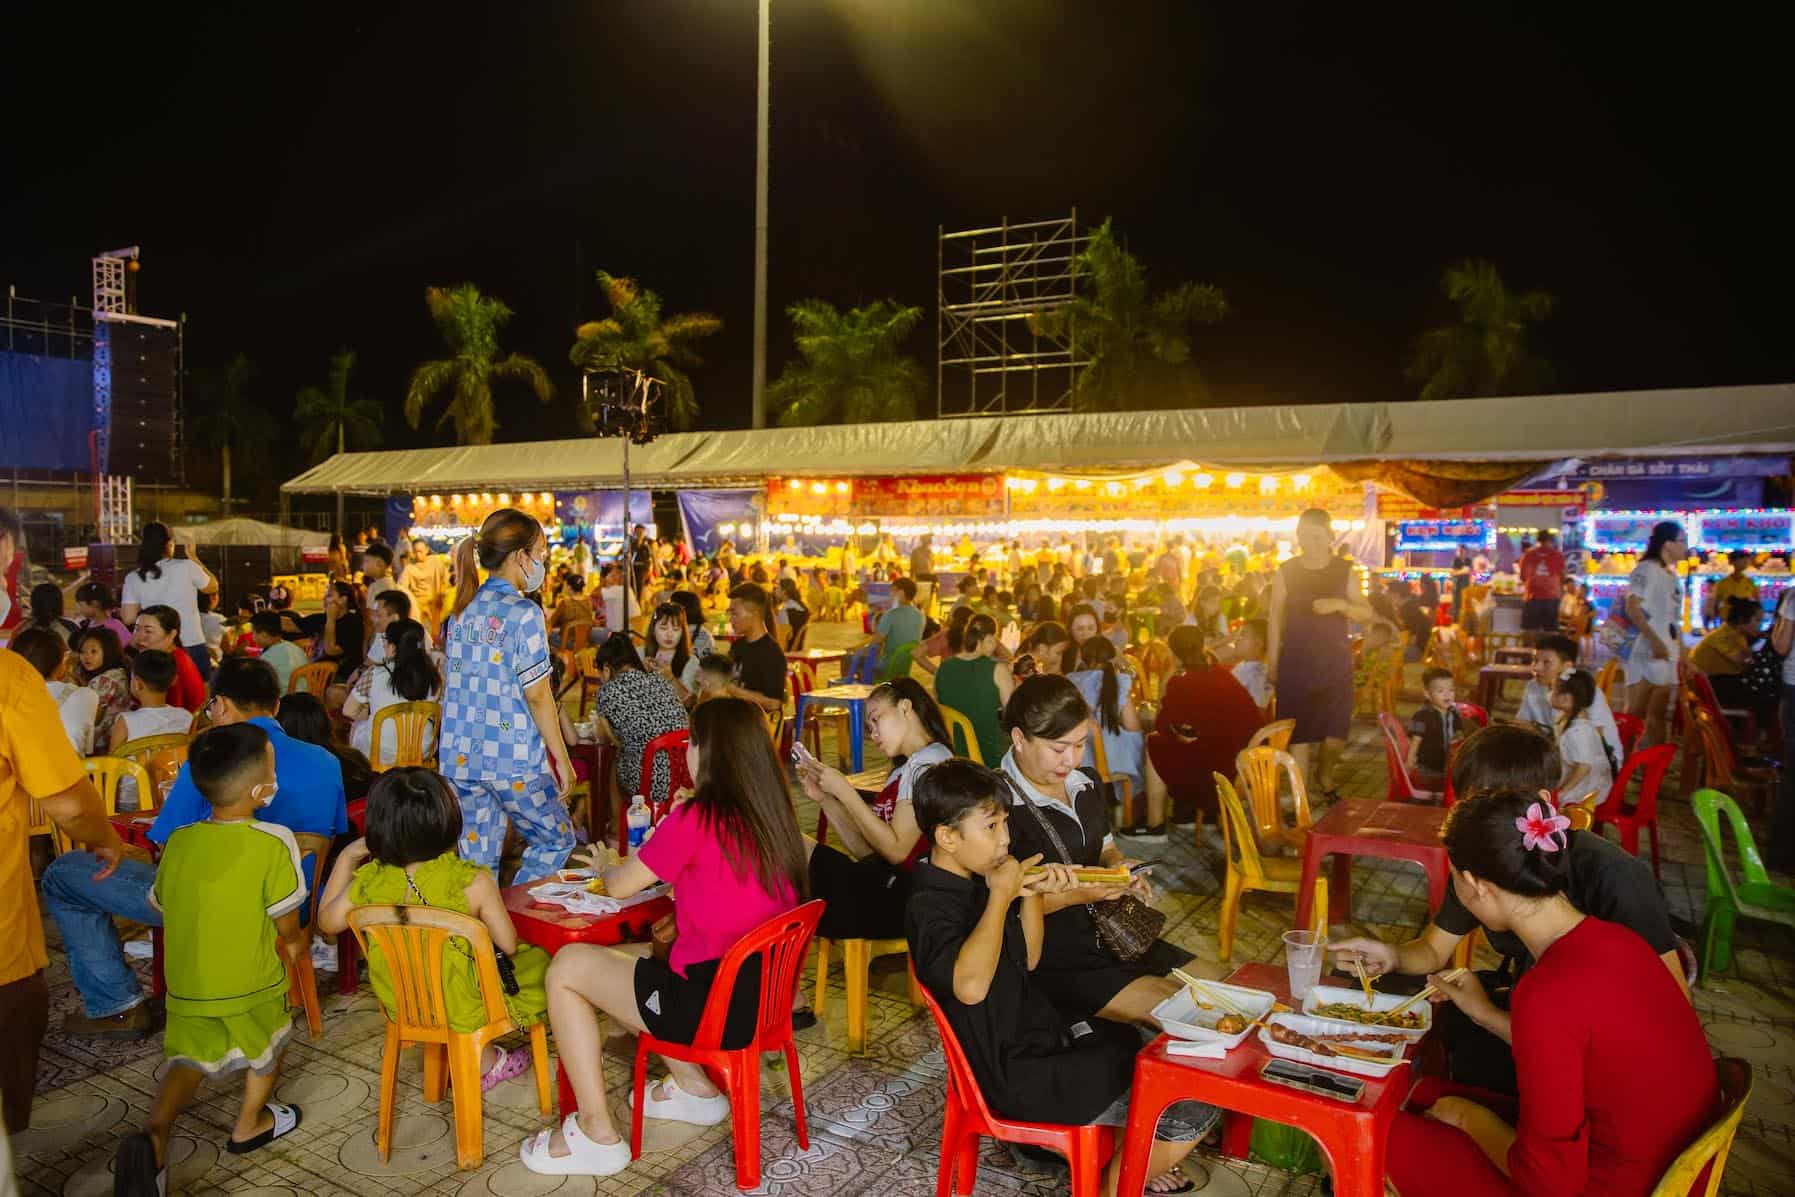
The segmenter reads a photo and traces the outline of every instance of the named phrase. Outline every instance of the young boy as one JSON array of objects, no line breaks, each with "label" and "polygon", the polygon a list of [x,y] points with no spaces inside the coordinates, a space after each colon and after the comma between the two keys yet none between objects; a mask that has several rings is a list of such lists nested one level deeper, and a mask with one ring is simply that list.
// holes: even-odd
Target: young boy
[{"label": "young boy", "polygon": [[725,693],[732,681],[734,667],[731,658],[723,654],[710,653],[700,659],[696,686],[697,700],[702,701]]},{"label": "young boy", "polygon": [[[1125,1126],[1134,1061],[1142,1042],[1135,1028],[1101,1019],[1071,1022],[1036,988],[1030,975],[1041,958],[1044,931],[1041,895],[1078,887],[1069,865],[1040,865],[1040,855],[1019,862],[1009,854],[1008,805],[999,774],[966,760],[951,760],[926,771],[916,782],[912,807],[931,854],[916,866],[906,914],[907,939],[918,978],[934,997],[961,1046],[991,1110],[1007,1118],[1075,1125]],[[1155,1179],[1169,1173],[1219,1117],[1217,1109],[1199,1103],[1179,1101],[1162,1114],[1147,1174]],[[1114,1197],[1120,1172],[1120,1152],[1104,1173],[1104,1197]],[[1030,877],[1024,872],[1037,865],[1043,871]]]},{"label": "young boy", "polygon": [[[1551,694],[1559,678],[1576,667],[1578,650],[1576,641],[1564,635],[1550,635],[1541,638],[1536,648],[1532,679],[1528,682],[1515,717],[1515,722],[1536,725],[1551,735],[1556,726],[1558,713],[1552,707]],[[1609,750],[1617,761],[1624,760],[1625,755],[1612,709],[1599,688],[1585,715],[1601,734]]]},{"label": "young boy", "polygon": [[260,657],[274,668],[281,692],[286,694],[293,671],[306,663],[306,656],[297,646],[284,638],[281,616],[275,611],[261,611],[251,617],[252,638],[260,649]]},{"label": "young boy", "polygon": [[1443,790],[1450,744],[1467,733],[1467,721],[1461,718],[1456,708],[1454,680],[1451,671],[1440,667],[1431,667],[1424,672],[1422,680],[1426,701],[1411,718],[1409,728],[1410,741],[1406,765],[1411,776],[1422,789]]},{"label": "young boy", "polygon": [[1266,619],[1250,619],[1242,624],[1235,638],[1235,651],[1238,659],[1231,671],[1234,677],[1252,697],[1256,705],[1263,709],[1271,702],[1273,692],[1269,681],[1265,660],[1268,632]]},{"label": "young boy", "polygon": [[392,579],[393,565],[393,551],[385,543],[372,543],[363,550],[361,563],[367,601],[372,602],[385,592],[397,586]]},{"label": "young boy", "polygon": [[[144,649],[131,662],[130,691],[139,708],[118,714],[111,728],[108,749],[113,753],[130,741],[163,734],[185,734],[191,729],[193,714],[184,708],[169,704],[167,696],[176,676],[176,663],[168,652]],[[156,804],[155,796],[140,797],[133,778],[120,779],[116,806],[120,811],[137,810]]]},{"label": "young boy", "polygon": [[410,618],[412,603],[410,595],[400,588],[393,587],[381,592],[369,609],[370,621],[374,635],[370,638],[366,659],[369,664],[379,664],[385,660],[387,646],[384,634],[386,628],[393,620]]},{"label": "young boy", "polygon": [[291,1023],[287,1005],[287,976],[281,953],[304,951],[299,912],[307,893],[295,837],[285,826],[257,821],[254,814],[276,793],[274,753],[267,733],[250,723],[213,727],[192,742],[188,773],[211,809],[208,818],[181,828],[168,837],[149,900],[164,916],[168,990],[164,1054],[170,1063],[143,1131],[123,1140],[116,1157],[115,1194],[146,1197],[166,1191],[166,1155],[173,1121],[194,1098],[205,1078],[247,1069],[243,1097],[226,1149],[235,1155],[254,1151],[292,1132],[302,1120],[299,1107],[271,1101]]}]

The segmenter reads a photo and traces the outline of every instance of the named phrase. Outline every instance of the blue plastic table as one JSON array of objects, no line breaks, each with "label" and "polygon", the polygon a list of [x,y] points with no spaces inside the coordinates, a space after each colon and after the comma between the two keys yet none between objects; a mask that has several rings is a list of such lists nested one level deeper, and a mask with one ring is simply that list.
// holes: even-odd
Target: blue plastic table
[{"label": "blue plastic table", "polygon": [[864,715],[866,699],[876,687],[860,684],[826,686],[798,695],[796,703],[794,742],[801,742],[803,733],[807,707],[811,705],[846,707],[849,717],[850,748],[852,771],[857,773],[863,770],[863,743]]}]

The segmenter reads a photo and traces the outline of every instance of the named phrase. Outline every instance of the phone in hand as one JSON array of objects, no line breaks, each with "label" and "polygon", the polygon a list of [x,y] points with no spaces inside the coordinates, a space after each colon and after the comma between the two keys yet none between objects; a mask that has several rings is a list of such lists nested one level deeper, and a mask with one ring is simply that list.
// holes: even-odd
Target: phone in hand
[{"label": "phone in hand", "polygon": [[791,757],[794,763],[805,767],[821,769],[822,763],[808,749],[801,741],[794,740]]},{"label": "phone in hand", "polygon": [[1138,862],[1129,866],[1128,871],[1131,877],[1141,877],[1151,872],[1153,868],[1152,864],[1148,862]]}]

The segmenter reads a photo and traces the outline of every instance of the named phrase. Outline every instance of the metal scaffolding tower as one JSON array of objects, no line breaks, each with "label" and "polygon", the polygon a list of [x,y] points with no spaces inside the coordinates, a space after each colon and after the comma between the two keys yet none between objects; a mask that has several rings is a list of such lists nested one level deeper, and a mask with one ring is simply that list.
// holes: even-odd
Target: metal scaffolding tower
[{"label": "metal scaffolding tower", "polygon": [[938,233],[937,412],[940,417],[1037,413],[1070,409],[1076,378],[1087,362],[1077,354],[1069,338],[1039,336],[1030,326],[1028,315],[1062,306],[1077,296],[1076,261],[1090,240],[1073,210],[1067,218],[960,231]]}]

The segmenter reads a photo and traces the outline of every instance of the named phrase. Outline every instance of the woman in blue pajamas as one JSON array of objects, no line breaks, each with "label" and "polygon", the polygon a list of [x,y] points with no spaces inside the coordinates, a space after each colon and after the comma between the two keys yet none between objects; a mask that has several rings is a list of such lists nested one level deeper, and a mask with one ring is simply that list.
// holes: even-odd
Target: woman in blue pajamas
[{"label": "woman in blue pajamas", "polygon": [[[493,511],[475,535],[455,548],[456,594],[445,628],[445,672],[438,768],[460,796],[464,828],[459,855],[497,873],[508,821],[526,842],[519,879],[541,879],[561,867],[576,844],[564,796],[573,778],[550,678],[551,651],[541,606],[527,596],[543,585],[548,546],[537,520],[511,507]],[[480,584],[476,562],[489,576]]]}]

